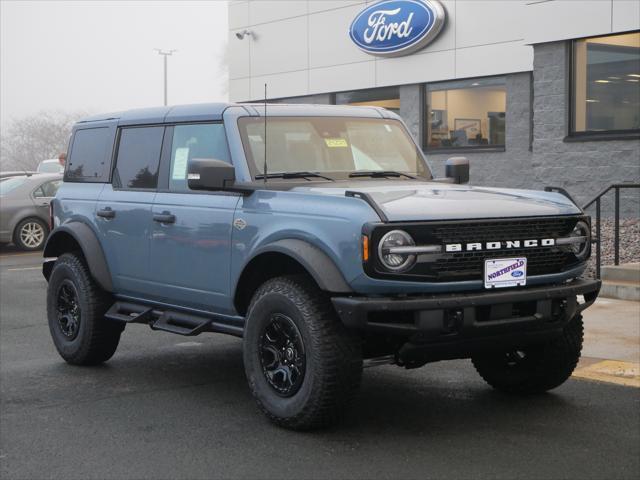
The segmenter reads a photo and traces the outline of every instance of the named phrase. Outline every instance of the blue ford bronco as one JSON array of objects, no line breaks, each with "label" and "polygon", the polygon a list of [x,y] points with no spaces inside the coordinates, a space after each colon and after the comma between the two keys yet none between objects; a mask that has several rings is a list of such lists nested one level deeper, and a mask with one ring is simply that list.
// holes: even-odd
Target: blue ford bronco
[{"label": "blue ford bronco", "polygon": [[242,337],[244,364],[249,387],[261,410],[275,423],[293,429],[312,429],[337,421],[358,390],[363,366],[386,363],[413,369],[440,360],[470,358],[479,374],[494,388],[513,393],[539,393],[559,386],[570,376],[579,359],[584,335],[581,312],[595,301],[600,282],[581,278],[591,248],[590,219],[561,189],[534,191],[469,186],[468,160],[457,156],[447,161],[445,178],[434,178],[424,156],[397,115],[381,108],[296,105],[268,105],[242,104],[211,104],[144,109],[88,118],[74,125],[63,183],[51,205],[52,232],[45,247],[43,273],[48,282],[47,309],[50,332],[59,354],[72,365],[95,365],[112,357],[126,325],[137,323],[184,336],[213,331]]}]

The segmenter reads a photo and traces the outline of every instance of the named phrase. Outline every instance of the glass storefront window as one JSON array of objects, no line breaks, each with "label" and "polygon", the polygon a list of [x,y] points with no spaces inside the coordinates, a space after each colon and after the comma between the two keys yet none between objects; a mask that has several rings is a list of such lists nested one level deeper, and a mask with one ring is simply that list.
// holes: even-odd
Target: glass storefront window
[{"label": "glass storefront window", "polygon": [[577,40],[573,42],[572,133],[603,132],[623,132],[640,130],[640,32],[629,33]]},{"label": "glass storefront window", "polygon": [[426,149],[462,149],[505,148],[505,127],[506,93],[504,77],[494,77],[427,85],[426,130]]},{"label": "glass storefront window", "polygon": [[400,110],[400,102],[399,87],[385,87],[381,88],[336,93],[336,105],[375,106],[385,108],[399,114]]}]

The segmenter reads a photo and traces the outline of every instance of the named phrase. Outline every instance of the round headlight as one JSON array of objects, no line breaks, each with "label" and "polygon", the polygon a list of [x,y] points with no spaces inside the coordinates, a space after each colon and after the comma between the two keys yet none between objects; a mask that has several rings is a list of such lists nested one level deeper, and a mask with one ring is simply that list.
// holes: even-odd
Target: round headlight
[{"label": "round headlight", "polygon": [[389,270],[395,272],[400,272],[409,269],[416,262],[416,255],[407,253],[393,252],[394,247],[410,247],[416,245],[411,236],[407,232],[400,230],[394,230],[385,234],[381,239],[378,246],[378,252],[381,263]]},{"label": "round headlight", "polygon": [[588,224],[583,221],[579,221],[570,235],[570,237],[584,237],[584,241],[580,242],[572,243],[571,248],[576,257],[582,260],[586,258],[590,250],[590,229]]}]

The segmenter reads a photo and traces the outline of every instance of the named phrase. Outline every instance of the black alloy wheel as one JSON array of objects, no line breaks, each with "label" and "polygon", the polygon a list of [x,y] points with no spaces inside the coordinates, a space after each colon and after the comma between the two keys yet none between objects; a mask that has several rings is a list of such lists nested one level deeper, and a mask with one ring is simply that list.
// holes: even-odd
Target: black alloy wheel
[{"label": "black alloy wheel", "polygon": [[490,351],[480,352],[472,357],[473,364],[477,371],[484,380],[495,389],[510,393],[527,394],[541,393],[557,387],[569,379],[580,359],[583,340],[583,323],[581,315],[577,313],[564,328],[562,334],[543,343],[505,351]]},{"label": "black alloy wheel", "polygon": [[47,289],[47,314],[49,328],[54,345],[63,359],[72,365],[96,365],[108,360],[116,351],[125,323],[105,319],[105,314],[114,301],[111,294],[101,289],[94,280],[82,254],[68,251],[58,257],[52,268]]},{"label": "black alloy wheel", "polygon": [[263,373],[267,382],[275,391],[279,395],[283,397],[289,397],[298,392],[304,380],[306,365],[305,349],[301,334],[293,321],[286,315],[279,313],[273,313],[260,336],[260,359]]},{"label": "black alloy wheel", "polygon": [[313,280],[305,275],[292,275],[269,279],[256,290],[249,305],[243,337],[243,358],[247,380],[251,391],[259,407],[272,422],[284,427],[297,430],[308,430],[327,426],[340,420],[353,399],[360,383],[362,372],[362,360],[361,339],[357,333],[347,330],[338,317],[328,295],[319,289]]},{"label": "black alloy wheel", "polygon": [[56,298],[56,306],[58,325],[62,334],[69,340],[74,340],[77,336],[80,328],[81,312],[79,304],[78,295],[74,284],[70,280],[66,279],[59,286]]}]

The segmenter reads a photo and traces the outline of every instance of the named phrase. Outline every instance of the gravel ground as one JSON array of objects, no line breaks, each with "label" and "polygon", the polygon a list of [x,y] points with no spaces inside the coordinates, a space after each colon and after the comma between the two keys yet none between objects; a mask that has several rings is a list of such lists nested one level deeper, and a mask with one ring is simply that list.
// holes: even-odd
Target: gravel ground
[{"label": "gravel ground", "polygon": [[[620,218],[620,263],[635,263],[640,262],[640,220],[637,218]],[[614,219],[601,219],[601,234],[602,242],[601,253],[602,257],[601,261],[601,265],[614,265]],[[595,277],[596,253],[596,246],[594,243],[588,267],[585,275],[591,277]],[[595,216],[592,219],[592,235],[595,239]]]}]

